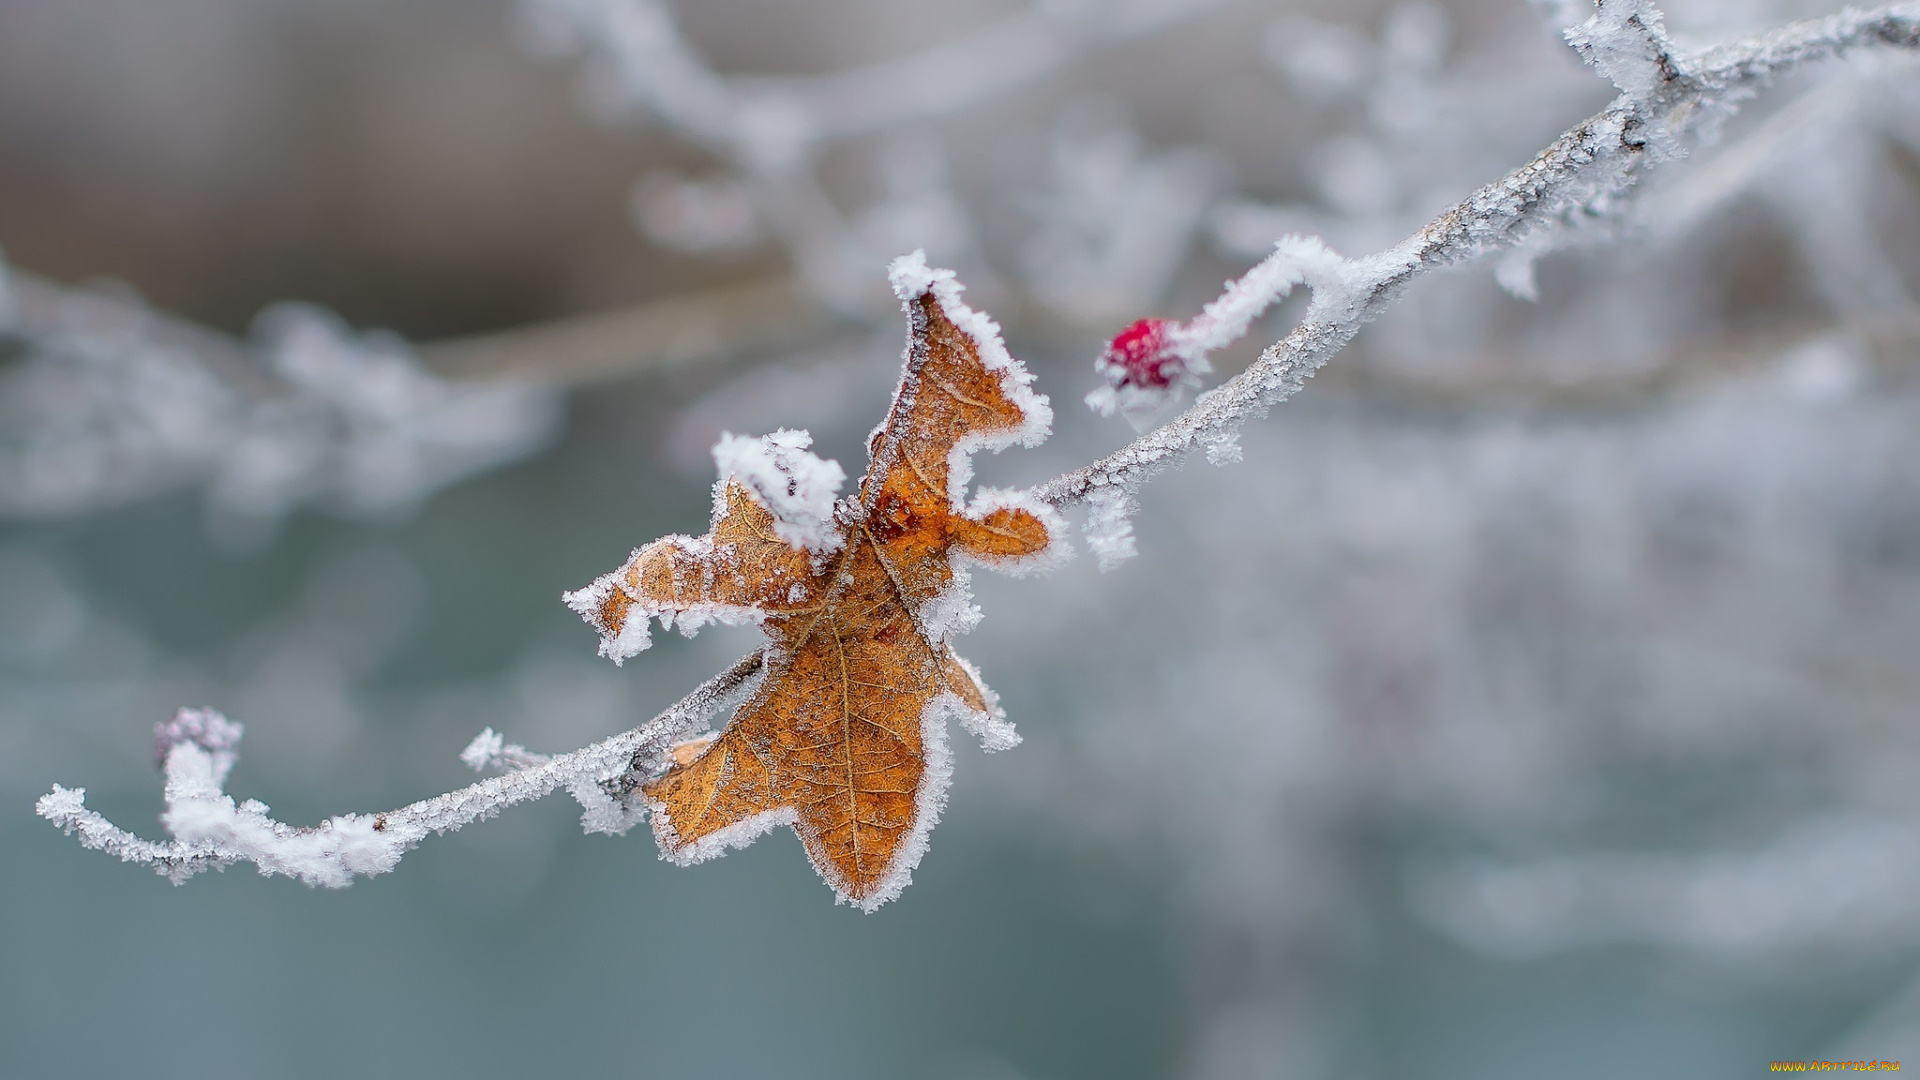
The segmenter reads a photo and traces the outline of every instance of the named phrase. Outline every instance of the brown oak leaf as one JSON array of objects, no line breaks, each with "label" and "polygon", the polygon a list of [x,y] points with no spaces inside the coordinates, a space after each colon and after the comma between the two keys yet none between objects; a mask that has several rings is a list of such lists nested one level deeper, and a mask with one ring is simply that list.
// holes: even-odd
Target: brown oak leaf
[{"label": "brown oak leaf", "polygon": [[1041,442],[1052,418],[1046,399],[1027,388],[1032,377],[1006,352],[994,321],[965,307],[950,271],[929,270],[918,253],[896,261],[890,275],[911,326],[904,371],[886,418],[869,439],[870,466],[852,497],[832,498],[843,478],[838,466],[810,454],[806,433],[782,431],[755,441],[725,436],[714,453],[721,469],[711,530],[705,537],[669,536],[635,551],[627,563],[566,600],[602,633],[602,652],[618,661],[645,647],[650,616],[688,632],[709,621],[757,623],[766,635],[762,681],[719,734],[679,746],[667,771],[643,787],[662,854],[677,863],[702,862],[784,823],[797,833],[814,865],[841,899],[871,911],[905,888],[943,805],[950,772],[945,725],[956,718],[993,751],[1018,743],[993,694],[949,643],[980,617],[968,598],[966,560],[1022,571],[1067,550],[1058,521],[1047,508],[1016,493],[986,490],[964,503],[972,451]]}]

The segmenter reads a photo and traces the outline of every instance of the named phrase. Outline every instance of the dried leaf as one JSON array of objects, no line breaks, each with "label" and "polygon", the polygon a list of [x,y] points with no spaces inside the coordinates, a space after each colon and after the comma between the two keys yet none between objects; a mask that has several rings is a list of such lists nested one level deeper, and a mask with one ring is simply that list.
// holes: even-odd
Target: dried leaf
[{"label": "dried leaf", "polygon": [[753,477],[721,476],[710,534],[667,537],[636,551],[624,567],[567,598],[603,634],[602,651],[618,660],[645,646],[648,616],[689,630],[709,621],[756,622],[768,636],[764,680],[717,737],[676,747],[671,768],[644,787],[661,852],[674,862],[695,863],[745,844],[778,824],[793,826],[814,864],[840,897],[869,911],[900,893],[923,852],[950,778],[945,722],[956,717],[994,750],[1019,741],[978,675],[949,645],[978,619],[955,556],[1010,569],[1030,568],[1065,550],[1059,524],[1047,507],[1014,493],[985,491],[963,505],[972,451],[1044,440],[1052,414],[1021,365],[1006,354],[993,321],[966,308],[950,272],[928,270],[918,254],[896,261],[891,277],[910,321],[904,374],[886,418],[869,441],[870,466],[855,495],[835,501],[823,528],[779,497],[782,477],[789,495],[807,478],[839,471],[806,453],[803,433],[782,432],[763,440],[761,456],[728,443],[728,460],[761,464]]}]

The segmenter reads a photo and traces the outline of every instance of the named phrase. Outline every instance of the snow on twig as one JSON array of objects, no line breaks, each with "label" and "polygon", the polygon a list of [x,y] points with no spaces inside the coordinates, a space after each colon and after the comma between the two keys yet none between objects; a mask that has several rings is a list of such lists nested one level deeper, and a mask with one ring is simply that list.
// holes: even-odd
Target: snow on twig
[{"label": "snow on twig", "polygon": [[[1689,55],[1672,46],[1646,0],[1601,0],[1593,17],[1568,34],[1586,58],[1623,89],[1610,107],[1565,133],[1522,168],[1482,188],[1394,247],[1363,259],[1341,259],[1315,241],[1289,237],[1197,318],[1169,333],[1175,347],[1192,363],[1243,335],[1260,312],[1302,281],[1314,291],[1303,322],[1242,373],[1202,397],[1184,413],[1101,460],[1042,484],[1032,494],[1052,507],[1088,502],[1093,545],[1104,567],[1127,557],[1134,545],[1127,520],[1133,493],[1144,480],[1202,447],[1214,461],[1233,460],[1238,427],[1284,400],[1422,274],[1502,251],[1537,253],[1586,222],[1612,218],[1643,167],[1678,155],[1688,138],[1706,134],[1770,79],[1801,65],[1871,44],[1920,49],[1920,3],[1906,2],[1800,22]],[[708,682],[648,723],[572,753],[545,759],[486,731],[460,756],[476,769],[503,764],[514,771],[381,815],[341,815],[309,829],[274,822],[261,802],[236,803],[222,789],[237,752],[240,727],[211,712],[187,710],[160,731],[171,842],[151,842],[130,834],[84,806],[84,790],[57,787],[38,801],[39,813],[92,847],[153,868],[177,881],[208,868],[252,861],[261,871],[334,887],[387,870],[430,833],[446,832],[565,787],[583,806],[588,831],[623,832],[641,813],[630,797],[640,782],[665,765],[667,751],[749,691],[761,672],[758,652]]]},{"label": "snow on twig", "polygon": [[548,758],[502,742],[489,729],[460,756],[476,769],[500,762],[514,770],[386,813],[340,815],[312,827],[294,827],[268,817],[269,807],[253,799],[236,804],[223,785],[236,759],[241,727],[211,710],[184,709],[173,721],[159,726],[157,749],[166,775],[164,823],[173,839],[167,842],[145,841],[84,806],[84,789],[55,788],[37,802],[36,811],[87,846],[154,869],[177,883],[200,872],[243,862],[255,864],[263,875],[283,874],[313,885],[344,887],[355,878],[391,871],[403,854],[431,834],[449,832],[564,788],[584,807],[583,824],[589,832],[622,833],[639,819],[629,798],[639,778],[657,770],[669,746],[695,732],[749,689],[761,671],[761,656],[757,652],[711,679],[648,723],[573,752]]},{"label": "snow on twig", "polygon": [[[1310,376],[1392,303],[1415,276],[1523,246],[1542,251],[1553,236],[1594,217],[1612,217],[1642,168],[1679,154],[1686,136],[1706,132],[1772,79],[1801,65],[1868,45],[1920,48],[1920,3],[1900,3],[1797,22],[1691,55],[1678,52],[1660,28],[1658,13],[1642,0],[1603,0],[1592,19],[1568,32],[1583,54],[1624,90],[1608,108],[1566,132],[1523,167],[1470,195],[1390,250],[1358,259],[1301,258],[1300,240],[1290,237],[1207,309],[1258,310],[1248,286],[1263,281],[1275,300],[1302,277],[1314,292],[1304,321],[1240,374],[1204,396],[1182,414],[1101,460],[1042,484],[1035,493],[1050,506],[1115,499],[1102,490],[1128,491],[1197,448],[1230,445],[1240,425],[1296,393]],[[1230,323],[1243,330],[1252,316]]]}]

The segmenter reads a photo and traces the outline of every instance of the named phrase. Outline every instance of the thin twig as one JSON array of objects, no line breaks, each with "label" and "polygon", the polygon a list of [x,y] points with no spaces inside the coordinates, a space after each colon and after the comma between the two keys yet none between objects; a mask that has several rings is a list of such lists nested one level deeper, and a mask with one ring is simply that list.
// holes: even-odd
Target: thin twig
[{"label": "thin twig", "polygon": [[[159,844],[131,834],[84,806],[84,789],[56,788],[37,803],[40,814],[79,839],[83,846],[151,867],[178,882],[203,870],[252,861],[265,873],[283,873],[315,885],[344,886],[357,874],[381,873],[428,835],[453,830],[565,787],[587,807],[589,827],[618,832],[637,819],[625,804],[640,780],[658,770],[670,745],[698,731],[760,673],[763,658],[757,651],[709,680],[645,724],[569,753],[381,814],[340,816],[312,828],[295,828],[270,820],[256,803],[237,806],[219,788],[237,748],[237,729],[228,743],[213,747],[182,738],[167,748],[169,823],[177,839]],[[182,805],[192,810],[193,832],[182,836]]]},{"label": "thin twig", "polygon": [[1664,84],[1647,96],[1624,94],[1605,110],[1568,131],[1526,165],[1473,194],[1385,253],[1344,263],[1337,272],[1314,281],[1315,297],[1306,319],[1247,368],[1174,419],[1097,462],[1042,484],[1035,494],[1056,508],[1084,501],[1099,488],[1130,489],[1208,443],[1230,438],[1240,425],[1296,393],[1310,376],[1392,303],[1415,276],[1514,248],[1554,223],[1557,215],[1626,189],[1648,160],[1650,128],[1666,125],[1677,136],[1699,125],[1715,107],[1726,110],[1785,70],[1865,45],[1920,46],[1920,4],[1899,3],[1865,12],[1848,9],[1836,15],[1794,23],[1700,53],[1692,70],[1681,76],[1663,64]]}]

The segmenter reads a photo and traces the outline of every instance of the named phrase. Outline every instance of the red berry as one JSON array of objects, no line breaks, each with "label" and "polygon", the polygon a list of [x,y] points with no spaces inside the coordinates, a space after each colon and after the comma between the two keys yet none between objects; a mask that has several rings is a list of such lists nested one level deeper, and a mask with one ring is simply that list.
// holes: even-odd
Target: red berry
[{"label": "red berry", "polygon": [[1181,359],[1167,350],[1166,320],[1149,318],[1140,320],[1126,328],[1113,338],[1102,359],[1102,367],[1119,376],[1115,385],[1132,385],[1162,389],[1170,386],[1181,373],[1183,366]]}]

